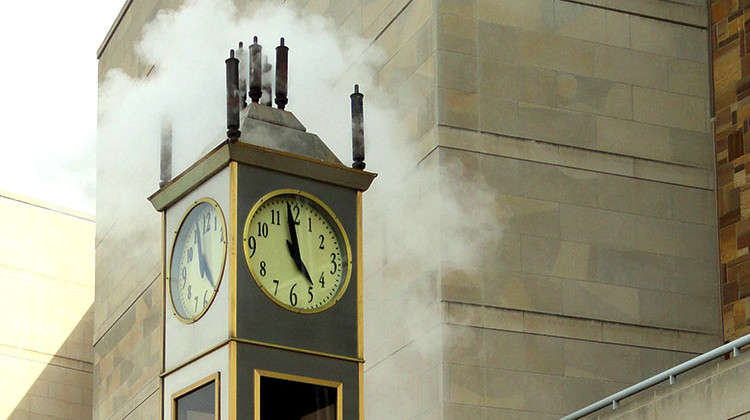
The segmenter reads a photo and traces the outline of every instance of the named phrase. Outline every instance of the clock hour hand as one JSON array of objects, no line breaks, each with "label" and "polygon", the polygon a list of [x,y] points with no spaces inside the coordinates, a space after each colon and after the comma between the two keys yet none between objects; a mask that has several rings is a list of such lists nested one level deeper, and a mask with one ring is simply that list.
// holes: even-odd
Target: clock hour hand
[{"label": "clock hour hand", "polygon": [[292,243],[288,239],[286,242],[289,250],[296,265],[299,271],[303,273],[310,284],[313,285],[313,282],[309,273],[300,256],[298,250],[295,256],[295,251]]},{"label": "clock hour hand", "polygon": [[208,278],[208,280],[211,286],[215,288],[215,284],[210,271],[208,267],[208,265],[204,255],[199,253],[199,258],[201,263],[203,264],[204,270],[203,270],[205,274]]},{"label": "clock hour hand", "polygon": [[209,269],[205,256],[202,251],[201,237],[200,233],[200,226],[196,222],[196,229],[195,233],[197,241],[198,250],[199,266],[201,277],[208,277],[209,282],[213,288],[215,287],[214,282]]}]

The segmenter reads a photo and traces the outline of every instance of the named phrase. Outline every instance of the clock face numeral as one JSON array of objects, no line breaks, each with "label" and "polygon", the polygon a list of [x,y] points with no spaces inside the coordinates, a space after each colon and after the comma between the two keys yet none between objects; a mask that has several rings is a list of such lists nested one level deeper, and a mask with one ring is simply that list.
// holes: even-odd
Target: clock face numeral
[{"label": "clock face numeral", "polygon": [[173,246],[170,261],[169,293],[173,309],[178,318],[186,322],[193,322],[200,318],[212,302],[222,276],[226,254],[226,243],[225,238],[226,224],[218,204],[209,199],[202,199],[195,203],[188,211],[180,224]]},{"label": "clock face numeral", "polygon": [[342,225],[324,203],[309,194],[291,190],[281,190],[269,194],[260,200],[249,213],[245,223],[243,242],[246,262],[253,278],[267,296],[282,307],[297,312],[309,313],[322,311],[334,304],[342,295],[346,288],[350,275],[351,250]]}]

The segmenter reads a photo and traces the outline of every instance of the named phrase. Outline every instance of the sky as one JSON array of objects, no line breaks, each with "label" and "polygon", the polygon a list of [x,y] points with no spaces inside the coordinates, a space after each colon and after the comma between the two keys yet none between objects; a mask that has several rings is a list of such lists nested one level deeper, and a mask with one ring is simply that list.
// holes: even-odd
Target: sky
[{"label": "sky", "polygon": [[96,113],[97,95],[97,65],[96,52],[126,0],[78,0],[62,2],[58,0],[45,0],[38,2],[0,2],[0,49],[6,57],[0,71],[0,93],[3,105],[3,129],[0,135],[0,194],[7,192],[83,212],[94,213]]}]

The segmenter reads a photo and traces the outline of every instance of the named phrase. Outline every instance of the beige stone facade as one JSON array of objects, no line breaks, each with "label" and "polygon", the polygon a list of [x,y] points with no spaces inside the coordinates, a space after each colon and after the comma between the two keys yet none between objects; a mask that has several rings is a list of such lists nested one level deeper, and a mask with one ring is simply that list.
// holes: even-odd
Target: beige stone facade
[{"label": "beige stone facade", "polygon": [[746,354],[732,360],[709,364],[678,377],[676,384],[669,386],[664,385],[645,391],[630,399],[625,400],[615,413],[609,407],[585,418],[601,420],[642,420],[695,418],[700,419],[731,420],[750,420],[750,401],[746,398],[747,390],[750,386],[750,357]]},{"label": "beige stone facade", "polygon": [[[623,2],[508,1],[421,2],[433,14],[424,24],[435,32],[435,38],[412,36],[427,44],[415,50],[433,52],[424,59],[433,65],[435,82],[424,103],[435,106],[435,120],[417,119],[428,126],[415,131],[430,137],[422,165],[449,169],[435,172],[447,190],[454,181],[450,168],[460,167],[475,188],[459,192],[470,208],[491,203],[503,225],[477,267],[452,266],[447,255],[435,264],[435,305],[422,323],[421,337],[411,325],[390,334],[372,324],[383,323],[382,308],[373,308],[369,352],[367,414],[384,419],[395,409],[388,401],[399,401],[400,418],[554,419],[714,346],[722,341],[717,280],[713,161],[709,125],[708,54],[706,44],[706,10],[702,2]],[[373,291],[400,269],[386,267],[367,282]],[[387,386],[403,365],[414,365],[408,377],[396,376],[404,386],[395,389]],[[421,9],[418,0],[409,4],[398,19],[408,20]],[[407,306],[415,297],[409,295],[393,306]],[[379,292],[366,290],[366,303]],[[430,289],[415,285],[415,294]],[[424,351],[442,342],[435,352]]]},{"label": "beige stone facade", "polygon": [[[454,233],[444,228],[431,229],[422,241],[433,245],[431,260],[415,269],[411,261],[390,252],[399,229],[368,225],[366,206],[365,353],[365,414],[368,419],[554,419],[717,345],[722,342],[713,148],[711,136],[706,2],[698,0],[588,1],[546,0],[349,0],[296,1],[298,8],[332,17],[337,25],[361,34],[388,57],[376,73],[382,89],[402,89],[412,98],[400,113],[417,157],[413,163],[437,191],[458,200],[471,217],[476,208],[493,208],[492,231],[473,225],[482,240],[480,258],[468,266],[455,261],[444,247]],[[162,290],[159,216],[143,201],[154,185],[137,195],[97,201],[97,281],[94,332],[95,352],[94,419],[158,418]],[[109,68],[120,67],[133,76],[145,76],[151,68],[135,59],[132,49],[142,27],[161,7],[177,7],[177,3],[133,0],[100,52],[100,79]],[[117,172],[99,177],[100,190],[117,186]],[[127,206],[126,224],[111,215]]]},{"label": "beige stone facade", "polygon": [[0,329],[0,376],[4,377],[0,390],[0,418],[19,420],[44,419],[91,419],[93,355],[91,340],[93,320],[92,307],[94,299],[94,221],[92,216],[63,209],[12,194],[0,192],[0,228],[3,233],[0,237],[0,286],[4,292],[4,302],[0,311],[4,320]]}]

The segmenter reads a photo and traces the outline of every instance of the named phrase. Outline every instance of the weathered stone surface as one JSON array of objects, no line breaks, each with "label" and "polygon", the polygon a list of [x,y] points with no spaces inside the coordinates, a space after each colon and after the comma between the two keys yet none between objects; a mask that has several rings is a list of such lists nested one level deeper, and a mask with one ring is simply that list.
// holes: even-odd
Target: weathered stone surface
[{"label": "weathered stone surface", "polygon": [[[436,22],[437,28],[437,48],[440,50],[460,53],[469,56],[464,59],[467,61],[471,60],[470,56],[476,56],[477,52],[477,25],[473,15],[468,18],[453,14],[438,13]],[[444,5],[442,5],[450,10],[461,10],[460,6],[455,6],[459,8],[457,9]],[[438,8],[440,12],[440,5]]]},{"label": "weathered stone surface", "polygon": [[633,88],[633,102],[634,120],[641,122],[700,132],[706,132],[707,128],[706,115],[706,99],[674,94],[656,90],[640,88]]},{"label": "weathered stone surface", "polygon": [[479,92],[485,95],[490,95],[507,100],[513,100],[531,104],[554,106],[556,98],[556,75],[554,71],[528,66],[522,66],[496,59],[488,58],[479,58],[478,84]]},{"label": "weathered stone surface", "polygon": [[679,375],[675,385],[647,391],[652,395],[647,398],[636,396],[640,401],[631,407],[623,407],[622,412],[602,412],[597,418],[603,420],[644,420],[666,418],[692,418],[743,419],[750,410],[750,405],[744,396],[743,392],[749,384],[748,379],[749,360],[746,355],[739,358],[722,362],[716,367],[705,369],[687,379],[680,380]]},{"label": "weathered stone surface", "polygon": [[576,340],[564,340],[565,376],[620,382],[638,382],[641,378],[641,364],[640,349],[635,347],[607,344]]},{"label": "weathered stone surface", "polygon": [[707,62],[708,56],[705,30],[692,27],[676,25],[669,23],[637,16],[630,16],[631,45],[633,49],[646,51],[662,55],[690,60],[702,63]]},{"label": "weathered stone surface", "polygon": [[[539,106],[519,102],[517,135],[534,140],[540,140],[558,144],[588,148],[592,148],[596,142],[595,117],[589,114]],[[545,124],[538,123],[545,120]]]}]

